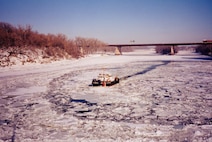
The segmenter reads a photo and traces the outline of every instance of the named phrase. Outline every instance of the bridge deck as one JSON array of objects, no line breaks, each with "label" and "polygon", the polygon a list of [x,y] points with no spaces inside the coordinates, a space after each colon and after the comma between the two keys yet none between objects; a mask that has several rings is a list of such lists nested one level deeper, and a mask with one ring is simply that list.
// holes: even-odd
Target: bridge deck
[{"label": "bridge deck", "polygon": [[159,43],[143,44],[111,44],[107,46],[109,46],[116,47],[115,54],[116,55],[122,55],[121,47],[122,49],[122,47],[137,46],[170,46],[171,51],[170,55],[174,55],[175,54],[174,51],[174,46],[183,45],[210,45],[208,44],[212,45],[212,42],[195,42],[191,43]]},{"label": "bridge deck", "polygon": [[205,45],[212,44],[212,42],[195,42],[191,43],[157,43],[143,44],[109,44],[108,46],[120,47],[133,46],[170,46],[185,45]]}]

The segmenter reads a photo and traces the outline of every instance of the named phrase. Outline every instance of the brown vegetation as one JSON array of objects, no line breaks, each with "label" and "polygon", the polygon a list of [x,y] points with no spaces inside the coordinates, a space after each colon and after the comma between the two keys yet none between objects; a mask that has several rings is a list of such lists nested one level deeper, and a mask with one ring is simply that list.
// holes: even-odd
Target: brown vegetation
[{"label": "brown vegetation", "polygon": [[[16,57],[22,55],[27,56],[25,61],[25,59],[21,59],[24,60],[23,62],[27,62],[31,56],[35,55],[37,56],[33,58],[41,58],[45,59],[49,58],[51,60],[56,60],[64,58],[78,58],[86,54],[91,54],[96,52],[103,51],[105,52],[110,51],[105,47],[105,43],[102,42],[96,39],[91,38],[87,38],[77,37],[76,39],[72,40],[73,39],[69,39],[63,34],[42,34],[32,30],[32,27],[29,25],[16,27],[10,24],[2,22],[0,22],[0,62],[1,60],[0,66],[2,66],[3,62],[7,62],[11,62],[10,56],[12,55]],[[20,58],[24,58],[26,57],[22,57]],[[7,63],[6,64],[7,67]]]},{"label": "brown vegetation", "polygon": [[81,49],[79,50],[83,50],[83,54],[90,54],[98,52],[102,52],[102,51],[106,52],[110,52],[114,50],[110,50],[113,48],[109,48],[104,45],[107,45],[102,42],[96,39],[90,38],[88,38],[76,37],[74,43],[75,41],[75,45]]}]

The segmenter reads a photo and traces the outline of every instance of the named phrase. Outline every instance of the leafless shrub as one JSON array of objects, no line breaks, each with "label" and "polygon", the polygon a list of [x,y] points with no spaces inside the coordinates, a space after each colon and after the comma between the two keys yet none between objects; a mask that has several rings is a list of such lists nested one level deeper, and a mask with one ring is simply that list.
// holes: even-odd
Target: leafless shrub
[{"label": "leafless shrub", "polygon": [[202,53],[200,54],[212,56],[212,45],[202,45],[197,47],[195,48],[197,49],[195,49],[197,53]]},{"label": "leafless shrub", "polygon": [[31,50],[39,48],[46,54],[43,56],[48,56],[58,58],[65,58],[69,56],[76,58],[80,57],[81,55],[80,49],[81,51],[82,49],[84,54],[92,54],[99,51],[105,51],[109,49],[104,48],[106,44],[96,39],[92,38],[86,38],[78,37],[74,40],[69,40],[65,35],[61,34],[53,35],[55,34],[41,34],[36,31],[33,31],[31,26],[29,25],[16,27],[10,24],[2,22],[0,22],[0,48],[2,48],[6,49],[10,48],[12,49],[11,53],[16,53],[16,51]]},{"label": "leafless shrub", "polygon": [[76,37],[75,39],[75,43],[78,48],[83,50],[83,53],[86,54],[92,54],[96,52],[103,51],[105,51],[105,45],[106,45],[105,43],[93,38],[86,38],[80,37]]}]

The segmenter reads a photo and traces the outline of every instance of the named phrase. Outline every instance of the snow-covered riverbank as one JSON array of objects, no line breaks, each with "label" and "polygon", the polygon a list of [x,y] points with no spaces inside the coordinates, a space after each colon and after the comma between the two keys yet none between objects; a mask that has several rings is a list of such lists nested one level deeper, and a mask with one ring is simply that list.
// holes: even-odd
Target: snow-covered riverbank
[{"label": "snow-covered riverbank", "polygon": [[[212,113],[211,109],[212,99],[212,71],[211,69],[212,65],[211,58],[187,51],[183,51],[174,56],[160,55],[154,54],[154,51],[148,51],[141,50],[131,53],[127,53],[122,56],[104,55],[105,56],[96,55],[77,60],[67,60],[54,62],[50,64],[31,64],[0,68],[0,141],[29,141],[46,142],[54,141],[58,142],[71,141],[159,141],[212,141]],[[120,77],[121,80],[119,84],[109,87],[93,87],[90,85],[93,78],[97,76],[99,72],[109,72]]]}]

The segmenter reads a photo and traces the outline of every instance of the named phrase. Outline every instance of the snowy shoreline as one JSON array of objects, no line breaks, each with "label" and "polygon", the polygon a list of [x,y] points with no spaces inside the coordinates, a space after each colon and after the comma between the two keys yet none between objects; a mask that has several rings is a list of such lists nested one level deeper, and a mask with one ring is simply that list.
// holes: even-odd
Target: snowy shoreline
[{"label": "snowy shoreline", "polygon": [[95,54],[97,55],[90,55],[84,58],[69,60],[65,60],[55,61],[51,63],[42,64],[38,63],[31,63],[23,65],[16,65],[5,67],[0,67],[0,77],[3,77],[11,75],[19,75],[27,73],[33,73],[46,72],[58,70],[63,70],[63,69],[79,67],[88,65],[108,64],[112,64],[116,63],[118,64],[123,63],[127,63],[139,61],[211,61],[212,59],[211,57],[203,55],[200,55],[191,51],[181,51],[177,54],[175,56],[163,55],[156,54],[154,50],[152,49],[150,50],[136,50],[133,52],[125,53],[121,56],[107,55]]},{"label": "snowy shoreline", "polygon": [[[212,128],[211,121],[212,117],[211,104],[212,82],[211,57],[196,54],[189,51],[183,51],[174,56],[160,55],[154,54],[153,50],[144,51],[140,50],[132,53],[127,53],[122,56],[105,55],[105,56],[98,55],[92,56],[77,60],[68,60],[58,61],[48,64],[30,64],[1,68],[0,73],[0,141],[34,141],[42,141],[46,142],[55,141],[141,141],[159,141],[163,142],[167,141],[212,141],[212,136],[211,132]],[[94,87],[90,86],[92,80],[98,73],[103,71],[107,71],[124,79],[118,84],[111,87]]]}]

